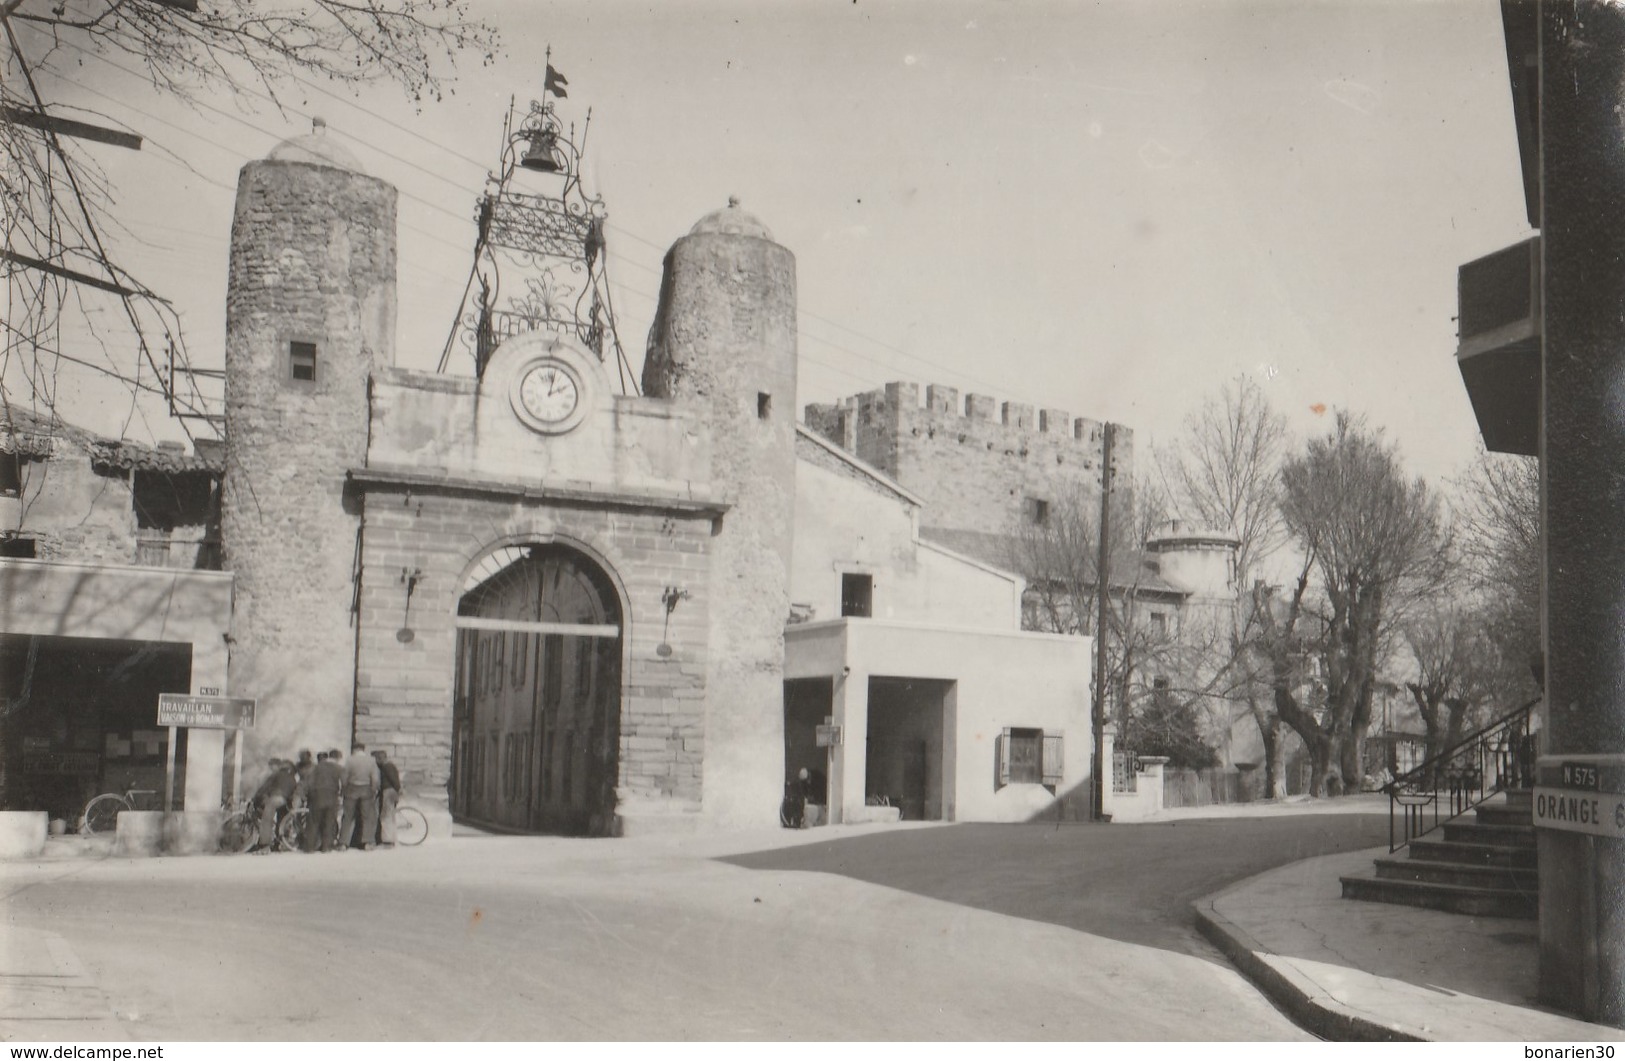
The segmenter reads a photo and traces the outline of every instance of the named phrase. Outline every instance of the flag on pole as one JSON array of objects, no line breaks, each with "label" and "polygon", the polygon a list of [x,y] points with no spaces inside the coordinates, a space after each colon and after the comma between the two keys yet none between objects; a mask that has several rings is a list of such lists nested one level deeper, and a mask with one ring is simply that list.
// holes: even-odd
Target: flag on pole
[{"label": "flag on pole", "polygon": [[565,87],[568,83],[568,79],[549,64],[546,67],[544,83],[544,93],[551,93],[560,99],[567,98]]}]

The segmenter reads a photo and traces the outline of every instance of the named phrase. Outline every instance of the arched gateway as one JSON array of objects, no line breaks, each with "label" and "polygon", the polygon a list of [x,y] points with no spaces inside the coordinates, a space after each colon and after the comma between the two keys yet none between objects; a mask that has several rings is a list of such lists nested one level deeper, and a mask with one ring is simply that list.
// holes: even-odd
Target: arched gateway
[{"label": "arched gateway", "polygon": [[601,567],[585,554],[561,544],[506,546],[486,556],[469,576],[458,605],[451,806],[455,818],[515,830],[603,835],[611,831],[615,809],[620,721],[622,618],[615,587]]}]

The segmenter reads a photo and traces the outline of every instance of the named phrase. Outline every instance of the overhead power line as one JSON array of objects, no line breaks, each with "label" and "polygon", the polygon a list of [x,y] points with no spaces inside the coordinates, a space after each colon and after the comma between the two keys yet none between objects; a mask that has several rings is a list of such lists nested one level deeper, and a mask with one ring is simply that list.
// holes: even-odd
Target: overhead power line
[{"label": "overhead power line", "polygon": [[[950,377],[1038,406],[1044,403],[1007,391],[1008,381],[993,381],[909,351],[825,315],[800,306],[797,316],[822,323],[937,375]],[[348,99],[298,75],[291,75],[290,80],[344,105],[462,162],[488,173],[488,165],[420,133],[356,101]],[[345,130],[331,130],[340,136],[426,176],[477,197],[478,191],[456,180]],[[888,358],[862,353],[823,337],[800,331],[801,336],[875,365],[884,365]],[[470,215],[461,214],[414,193],[402,190],[401,197],[463,223],[470,222]],[[606,221],[606,229],[664,255],[667,248],[615,222]],[[280,136],[229,112],[197,100],[199,106],[274,140]],[[112,68],[145,83],[148,78],[97,52],[63,41],[69,47],[96,58]],[[242,85],[240,91],[307,120],[313,117],[299,108],[289,107],[268,94]],[[663,270],[622,254],[617,256],[622,265],[658,277]],[[405,223],[401,226],[446,246],[463,250],[465,245]],[[157,118],[154,119],[218,146],[217,142]],[[894,365],[887,372],[902,375],[909,370]],[[863,378],[826,364],[828,368],[854,378]],[[627,287],[618,280],[614,286]]]}]

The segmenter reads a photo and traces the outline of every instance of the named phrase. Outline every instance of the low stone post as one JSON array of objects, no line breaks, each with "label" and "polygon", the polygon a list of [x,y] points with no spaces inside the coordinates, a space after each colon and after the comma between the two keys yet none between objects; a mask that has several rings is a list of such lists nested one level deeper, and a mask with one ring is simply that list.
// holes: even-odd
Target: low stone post
[{"label": "low stone post", "polygon": [[44,853],[48,828],[48,814],[44,811],[0,811],[0,860],[16,859],[20,860],[38,858]]},{"label": "low stone post", "polygon": [[151,857],[159,854],[162,846],[164,811],[137,811],[127,810],[119,813],[114,842],[114,854],[127,857]]},{"label": "low stone post", "polygon": [[1169,757],[1153,756],[1139,756],[1138,761],[1141,768],[1141,775],[1136,788],[1144,794],[1142,798],[1146,801],[1147,813],[1153,815],[1160,813],[1164,805],[1164,768],[1170,761]]},{"label": "low stone post", "polygon": [[217,810],[210,811],[174,812],[164,815],[162,826],[162,849],[165,854],[178,855],[211,854],[219,848],[219,836],[222,814]]}]

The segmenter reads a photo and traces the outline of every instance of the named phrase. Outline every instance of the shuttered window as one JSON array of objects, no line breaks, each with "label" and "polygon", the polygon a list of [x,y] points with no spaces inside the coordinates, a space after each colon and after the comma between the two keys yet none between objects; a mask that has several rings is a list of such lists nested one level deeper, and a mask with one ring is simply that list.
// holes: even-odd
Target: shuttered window
[{"label": "shuttered window", "polygon": [[996,762],[995,789],[1012,784],[1040,784],[1053,788],[1061,784],[1064,776],[1063,735],[1030,728],[1007,728],[996,738],[995,747]]}]

